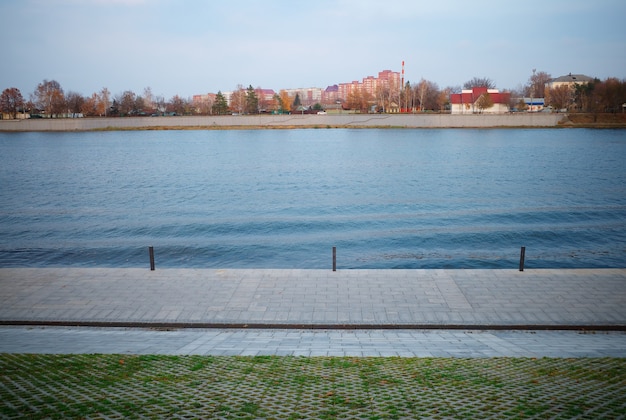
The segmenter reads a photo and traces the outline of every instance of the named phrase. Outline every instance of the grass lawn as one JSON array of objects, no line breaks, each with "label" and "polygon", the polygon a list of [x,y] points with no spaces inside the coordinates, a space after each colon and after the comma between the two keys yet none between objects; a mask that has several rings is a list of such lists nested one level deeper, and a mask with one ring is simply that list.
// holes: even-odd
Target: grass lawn
[{"label": "grass lawn", "polygon": [[321,419],[347,418],[368,419],[419,418],[626,418],[626,359],[614,358],[541,359],[515,358],[462,359],[450,358],[359,358],[262,356],[254,357],[87,355],[50,355],[0,354],[0,418],[214,418],[237,419],[267,418],[284,419],[316,418]]}]

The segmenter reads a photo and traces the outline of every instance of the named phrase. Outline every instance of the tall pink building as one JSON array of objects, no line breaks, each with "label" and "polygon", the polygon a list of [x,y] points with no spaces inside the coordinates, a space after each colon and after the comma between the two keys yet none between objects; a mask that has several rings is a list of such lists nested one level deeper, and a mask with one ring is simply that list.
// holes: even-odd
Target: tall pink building
[{"label": "tall pink building", "polygon": [[338,85],[337,100],[346,101],[350,93],[357,89],[368,94],[372,97],[376,97],[380,89],[384,89],[390,91],[391,94],[398,94],[401,89],[401,73],[389,70],[384,70],[378,73],[378,77],[370,76],[363,78],[361,82],[357,81],[353,81],[348,83],[341,83]]},{"label": "tall pink building", "polygon": [[[371,76],[364,77],[361,81],[355,81],[329,86],[325,89],[317,88],[313,88],[285,89],[290,97],[294,98],[298,94],[301,102],[304,106],[311,106],[319,102],[325,105],[337,105],[338,102],[346,102],[351,93],[357,91],[368,94],[372,98],[376,98],[382,95],[388,98],[399,97],[402,82],[401,73],[388,70],[384,70],[379,72],[377,77]],[[261,103],[271,103],[275,94],[272,89],[255,89],[257,95]],[[202,102],[207,99],[206,95],[194,95],[193,102]],[[232,92],[222,92],[229,104]],[[211,94],[211,101],[214,100],[215,94]]]},{"label": "tall pink building", "polygon": [[384,70],[381,72],[379,72],[378,77],[379,84],[383,87],[388,88],[393,91],[398,91],[402,88],[401,83],[401,76],[399,72],[394,72],[390,70]]}]

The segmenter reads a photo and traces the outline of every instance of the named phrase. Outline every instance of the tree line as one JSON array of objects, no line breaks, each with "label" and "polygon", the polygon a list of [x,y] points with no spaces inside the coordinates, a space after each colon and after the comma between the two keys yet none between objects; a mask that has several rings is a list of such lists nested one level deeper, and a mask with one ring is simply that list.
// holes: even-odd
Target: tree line
[{"label": "tree line", "polygon": [[[211,100],[197,102],[175,95],[167,101],[163,96],[154,95],[150,87],[146,87],[141,94],[128,90],[114,96],[106,87],[88,96],[72,91],[65,91],[56,80],[43,80],[26,100],[18,88],[6,88],[0,95],[0,111],[15,119],[19,113],[29,114],[33,117],[119,116],[170,115],[199,115],[240,113],[253,114],[264,112],[287,113],[301,109],[300,97],[291,98],[284,89],[270,98],[265,97],[260,88],[238,86],[228,101],[221,91]],[[570,112],[622,112],[626,103],[626,81],[612,77],[604,80],[595,79],[591,82],[576,84],[572,87],[562,85],[553,89],[545,87],[553,76],[543,71],[533,72],[526,84],[510,91],[512,100],[511,109],[525,110],[526,104],[519,99],[525,97],[544,98],[545,105],[557,110],[565,109]],[[445,112],[449,107],[450,94],[474,87],[495,88],[495,83],[489,78],[474,77],[460,86],[441,88],[434,82],[423,79],[414,84],[408,81],[400,89],[380,88],[373,94],[361,89],[353,89],[341,103],[341,108],[368,112],[373,108],[386,113],[393,105],[403,112]],[[314,110],[324,110],[324,104],[314,104]]]},{"label": "tree line", "polygon": [[[292,98],[286,90],[282,90],[268,98],[261,88],[253,88],[251,84],[245,89],[240,84],[235,91],[231,93],[229,102],[221,92],[217,93],[213,102],[204,105],[206,110],[210,109],[211,114],[221,115],[233,113],[240,114],[249,114],[270,113],[283,114],[302,110],[302,103],[298,93]],[[316,103],[310,109],[314,111],[320,111],[324,108],[320,103]]]},{"label": "tree line", "polygon": [[[569,112],[596,113],[609,113],[622,112],[626,99],[626,79],[621,80],[613,77],[602,80],[596,78],[588,83],[577,83],[572,86],[562,85],[552,89],[547,86],[552,77],[548,72],[534,72],[526,84],[515,89],[509,90],[511,99],[510,108],[524,111],[528,107],[523,98],[544,98],[545,107],[549,106],[556,111],[565,110]],[[462,86],[439,89],[436,83],[423,79],[418,83],[412,86],[408,81],[400,94],[400,101],[403,107],[409,110],[426,111],[446,110],[449,105],[449,98],[451,93],[457,93],[464,89],[469,89],[476,87],[496,88],[495,84],[491,79],[474,77]],[[485,102],[477,106],[485,108],[490,107],[489,96],[478,98]]]},{"label": "tree line", "polygon": [[167,101],[161,96],[154,96],[150,87],[145,88],[141,95],[128,90],[114,96],[105,88],[89,96],[85,96],[73,91],[66,92],[56,80],[45,80],[38,84],[35,90],[26,101],[18,88],[6,88],[0,96],[0,110],[14,118],[20,113],[29,113],[32,117],[42,116],[49,117],[104,116],[131,116],[177,114],[182,115],[193,111],[191,102],[176,95]]}]

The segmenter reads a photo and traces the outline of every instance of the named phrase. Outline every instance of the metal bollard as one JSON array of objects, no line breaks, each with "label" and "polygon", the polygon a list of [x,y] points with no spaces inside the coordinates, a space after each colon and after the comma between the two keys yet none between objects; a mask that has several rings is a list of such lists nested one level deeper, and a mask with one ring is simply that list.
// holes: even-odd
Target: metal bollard
[{"label": "metal bollard", "polygon": [[336,271],[336,248],[334,245],[332,248],[332,271]]},{"label": "metal bollard", "polygon": [[149,246],[149,250],[150,266],[150,270],[153,271],[155,270],[154,250],[153,246]]},{"label": "metal bollard", "polygon": [[525,249],[524,245],[523,247],[522,245],[520,255],[519,272],[524,271],[525,250]]}]

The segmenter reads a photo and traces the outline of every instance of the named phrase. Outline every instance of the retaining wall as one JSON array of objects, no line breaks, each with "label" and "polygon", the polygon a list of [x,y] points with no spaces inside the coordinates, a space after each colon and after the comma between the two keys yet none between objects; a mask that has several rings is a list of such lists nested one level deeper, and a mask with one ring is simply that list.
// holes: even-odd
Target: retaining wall
[{"label": "retaining wall", "polygon": [[0,131],[80,131],[102,129],[135,129],[163,127],[234,127],[241,128],[309,126],[320,127],[395,127],[418,128],[478,128],[501,127],[555,127],[563,119],[567,117],[563,114],[539,113],[513,113],[509,114],[487,115],[414,114],[371,114],[281,115],[209,116],[151,117],[105,118],[51,119],[0,120]]}]

